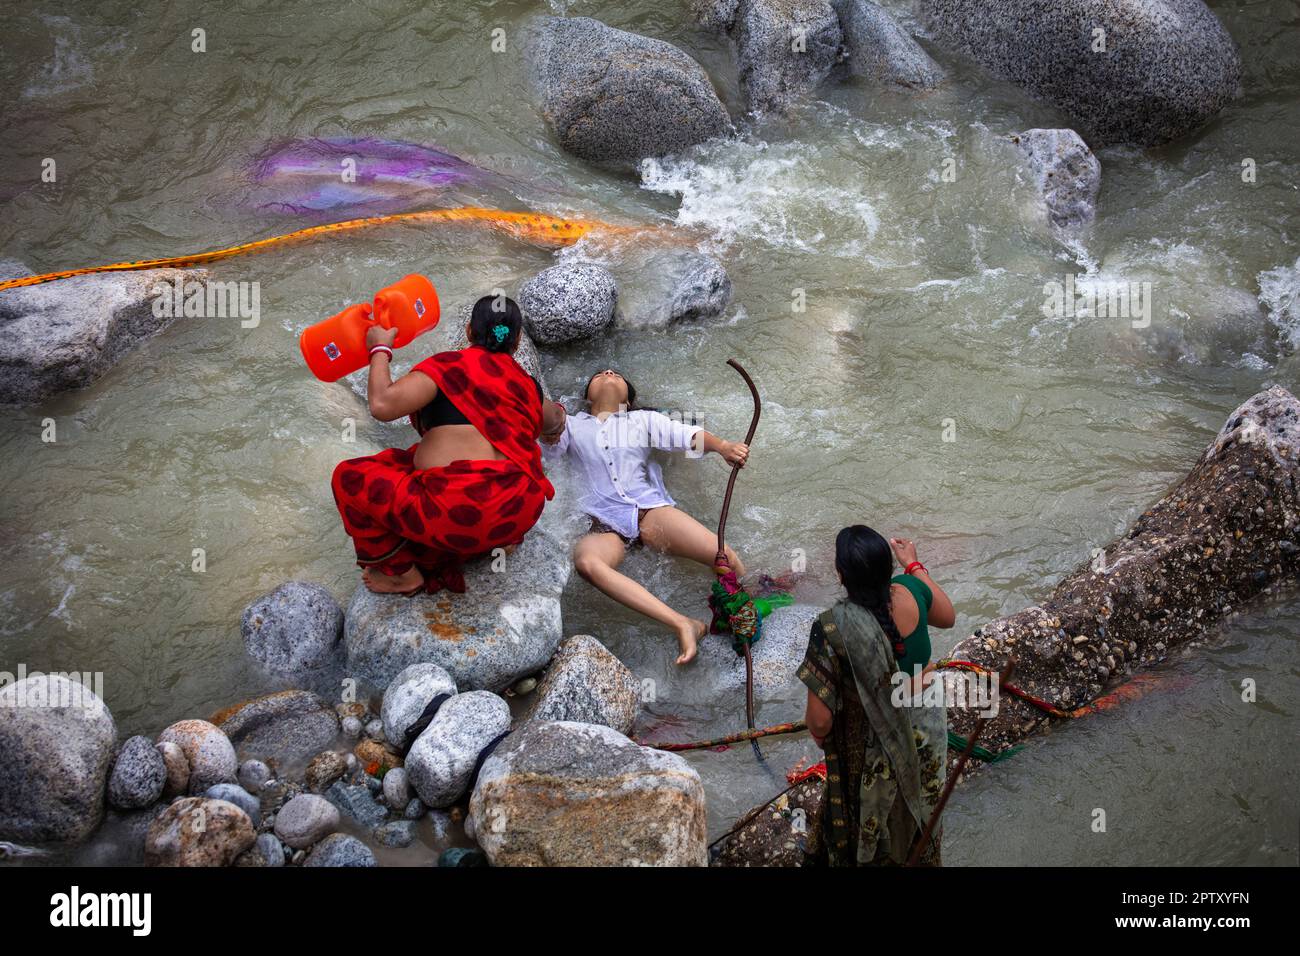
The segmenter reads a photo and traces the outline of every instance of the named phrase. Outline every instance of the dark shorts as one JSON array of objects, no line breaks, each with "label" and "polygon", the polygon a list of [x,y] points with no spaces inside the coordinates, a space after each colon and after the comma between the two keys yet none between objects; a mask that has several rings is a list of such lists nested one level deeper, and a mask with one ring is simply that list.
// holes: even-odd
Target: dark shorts
[{"label": "dark shorts", "polygon": [[[640,535],[630,539],[593,516],[590,528],[588,533],[596,534],[609,533],[616,534],[627,547],[639,547],[643,545]],[[651,509],[638,509],[638,529],[645,516]]]}]

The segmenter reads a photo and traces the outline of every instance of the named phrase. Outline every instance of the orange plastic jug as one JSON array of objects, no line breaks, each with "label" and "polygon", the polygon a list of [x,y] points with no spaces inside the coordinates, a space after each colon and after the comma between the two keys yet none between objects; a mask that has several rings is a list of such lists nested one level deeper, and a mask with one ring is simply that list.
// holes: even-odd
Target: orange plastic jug
[{"label": "orange plastic jug", "polygon": [[365,340],[367,332],[373,323],[371,315],[373,309],[369,304],[351,305],[340,313],[306,328],[300,336],[300,349],[311,372],[321,381],[333,382],[369,364],[369,355]]},{"label": "orange plastic jug", "polygon": [[420,335],[436,326],[440,317],[440,308],[437,294],[431,281],[423,275],[410,274],[376,294],[373,305],[373,319],[387,329],[399,329],[393,347],[401,348]]},{"label": "orange plastic jug", "polygon": [[386,328],[399,330],[393,346],[398,349],[437,325],[440,315],[439,301],[432,283],[424,276],[412,274],[380,291],[375,298],[374,305],[354,305],[333,316],[307,328],[300,337],[300,349],[309,368],[319,380],[333,382],[368,365],[370,359],[366,339],[367,332],[375,321]]}]

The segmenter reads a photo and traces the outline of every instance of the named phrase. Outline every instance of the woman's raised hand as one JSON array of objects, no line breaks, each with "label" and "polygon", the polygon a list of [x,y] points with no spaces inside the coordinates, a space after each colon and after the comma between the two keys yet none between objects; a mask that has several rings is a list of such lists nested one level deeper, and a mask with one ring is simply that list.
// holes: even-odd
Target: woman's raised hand
[{"label": "woman's raised hand", "polygon": [[889,542],[897,558],[904,568],[917,561],[917,551],[915,543],[909,539],[901,538],[891,538]]},{"label": "woman's raised hand", "polygon": [[387,329],[374,322],[366,332],[366,343],[368,350],[380,345],[391,347],[396,339],[398,332],[398,328]]},{"label": "woman's raised hand", "polygon": [[725,461],[730,465],[743,467],[747,461],[749,453],[749,448],[746,444],[739,442],[729,442],[724,443],[722,451],[722,455]]}]

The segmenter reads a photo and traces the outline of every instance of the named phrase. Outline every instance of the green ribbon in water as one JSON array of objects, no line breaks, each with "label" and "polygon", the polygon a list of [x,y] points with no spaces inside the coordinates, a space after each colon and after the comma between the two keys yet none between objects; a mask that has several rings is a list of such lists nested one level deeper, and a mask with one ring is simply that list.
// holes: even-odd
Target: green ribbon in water
[{"label": "green ribbon in water", "polygon": [[[980,761],[989,763],[998,762],[1010,758],[1023,749],[1023,745],[1018,745],[1003,751],[995,753],[977,745],[972,751],[971,755]],[[964,752],[969,743],[968,739],[950,730],[947,734],[948,747],[959,752]]]}]

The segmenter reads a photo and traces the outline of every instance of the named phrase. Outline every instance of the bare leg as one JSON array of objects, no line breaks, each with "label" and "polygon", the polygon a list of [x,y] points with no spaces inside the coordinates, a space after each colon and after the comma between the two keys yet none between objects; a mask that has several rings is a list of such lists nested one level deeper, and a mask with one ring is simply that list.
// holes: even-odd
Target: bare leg
[{"label": "bare leg", "polygon": [[412,566],[408,571],[396,576],[384,574],[373,568],[365,568],[362,572],[363,582],[368,589],[377,593],[398,593],[405,594],[410,593],[425,585],[424,577],[417,567]]},{"label": "bare leg", "polygon": [[[646,544],[662,552],[691,559],[711,568],[717,553],[717,534],[705,527],[690,515],[674,507],[667,506],[649,510],[641,522],[641,535]],[[730,563],[738,579],[744,576],[745,568],[737,554],[728,545],[726,552]]]},{"label": "bare leg", "polygon": [[674,610],[638,583],[617,570],[626,555],[626,548],[618,535],[611,533],[592,533],[584,536],[576,545],[574,555],[575,568],[583,578],[610,597],[628,607],[669,627],[676,633],[681,652],[676,660],[678,664],[688,663],[695,657],[699,640],[707,630],[707,624],[687,617]]}]

